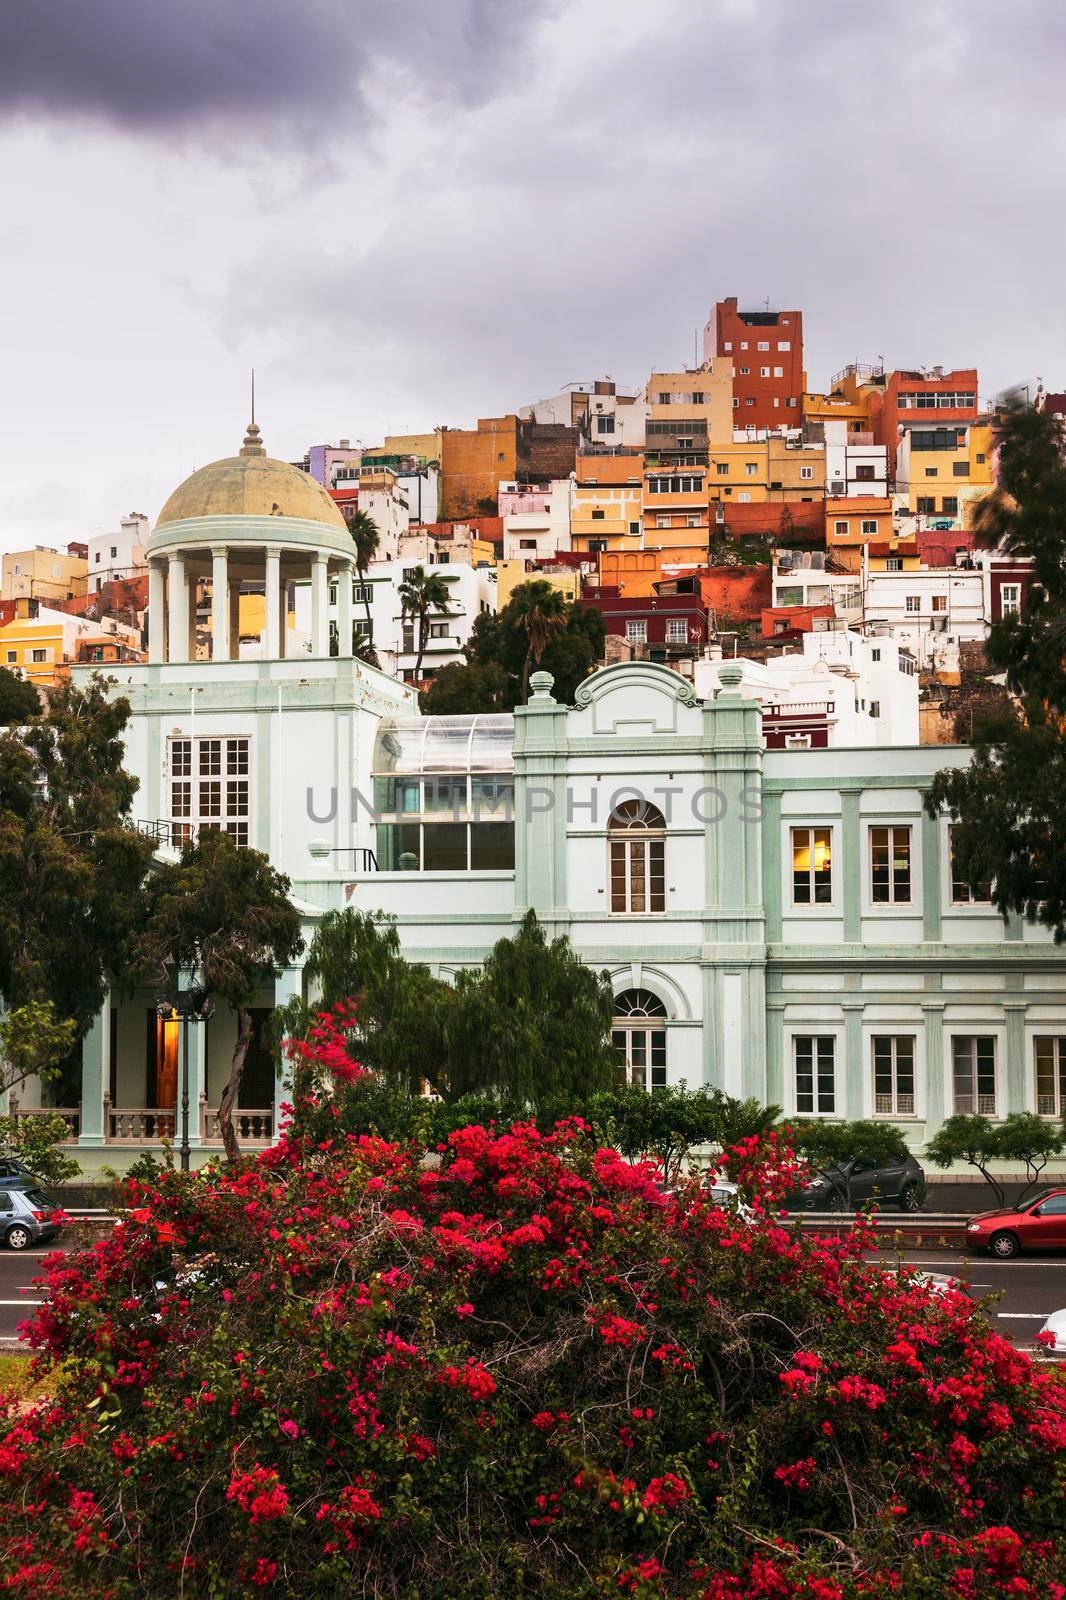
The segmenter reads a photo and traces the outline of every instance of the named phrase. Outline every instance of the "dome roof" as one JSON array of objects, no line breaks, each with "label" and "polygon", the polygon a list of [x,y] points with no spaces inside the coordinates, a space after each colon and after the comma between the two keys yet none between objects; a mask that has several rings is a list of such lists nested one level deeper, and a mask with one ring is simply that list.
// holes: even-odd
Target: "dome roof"
[{"label": "dome roof", "polygon": [[212,462],[190,475],[170,496],[156,520],[156,527],[189,519],[226,516],[269,516],[304,519],[347,532],[347,526],[337,504],[316,480],[296,466],[268,457],[259,437],[259,427],[251,422],[238,456]]}]

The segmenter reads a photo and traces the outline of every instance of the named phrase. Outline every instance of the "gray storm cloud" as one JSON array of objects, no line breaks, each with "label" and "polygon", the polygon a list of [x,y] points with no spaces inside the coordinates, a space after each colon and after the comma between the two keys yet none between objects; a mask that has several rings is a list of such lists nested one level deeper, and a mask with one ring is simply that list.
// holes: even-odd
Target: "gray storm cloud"
[{"label": "gray storm cloud", "polygon": [[87,115],[130,130],[162,129],[206,119],[313,122],[329,110],[357,117],[365,108],[366,83],[376,64],[387,62],[411,74],[427,73],[437,96],[459,95],[477,102],[494,81],[494,69],[545,8],[528,0],[517,6],[490,0],[194,0],[6,0],[0,10],[0,113],[29,112],[53,119]]}]

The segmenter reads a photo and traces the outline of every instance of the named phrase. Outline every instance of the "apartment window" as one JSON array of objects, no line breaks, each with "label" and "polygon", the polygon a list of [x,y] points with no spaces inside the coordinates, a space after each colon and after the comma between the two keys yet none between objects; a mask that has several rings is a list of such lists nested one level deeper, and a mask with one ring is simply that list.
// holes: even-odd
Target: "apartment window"
[{"label": "apartment window", "polygon": [[627,640],[631,643],[643,643],[647,641],[647,621],[643,620],[628,620],[625,625]]},{"label": "apartment window", "polygon": [[757,348],[761,351],[770,351],[770,341],[762,340],[758,342]]},{"label": "apartment window", "polygon": [[442,639],[450,636],[450,626],[447,622],[430,623],[429,630],[429,637],[432,639]]},{"label": "apartment window", "polygon": [[723,353],[732,353],[732,341],[723,341]]},{"label": "apartment window", "polygon": [[960,478],[968,478],[969,474],[969,462],[954,462],[952,468],[954,476]]},{"label": "apartment window", "polygon": [[755,403],[755,399],[753,397],[749,397],[745,399],[745,407],[754,407]]},{"label": "apartment window", "polygon": [[790,408],[794,408],[798,405],[798,401],[797,397],[791,396],[786,399],[786,406]]},{"label": "apartment window", "polygon": [[939,469],[934,466],[932,467],[927,467],[924,469],[924,473],[927,478],[934,478],[938,476]]},{"label": "apartment window", "polygon": [[597,430],[600,435],[613,434],[615,430],[615,418],[610,415],[600,415],[597,419]]},{"label": "apartment window", "polygon": [[957,517],[959,509],[959,501],[957,496],[944,496],[942,499],[942,514],[946,516]]},{"label": "apartment window", "polygon": [[947,595],[935,595],[931,597],[931,610],[935,613],[946,613],[947,609]]},{"label": "apartment window", "polygon": [[768,366],[762,366],[760,369],[760,378],[769,378],[771,375],[771,368]]},{"label": "apartment window", "polygon": [[812,480],[814,475],[814,470],[812,465],[800,465],[800,476],[801,480],[808,481]]},{"label": "apartment window", "polygon": [[793,1041],[796,1102],[796,1111],[802,1115],[832,1115],[835,1110],[835,1038],[831,1036],[796,1036]]},{"label": "apartment window", "polygon": [[660,392],[657,397],[657,403],[661,405],[669,405],[671,402],[671,395],[667,392]]},{"label": "apartment window", "polygon": [[616,807],[609,821],[609,861],[611,910],[613,914],[652,914],[665,912],[665,821],[659,809],[645,801],[632,799]]},{"label": "apartment window", "polygon": [[740,402],[738,397],[734,396],[732,402],[733,408],[736,409],[739,407]]},{"label": "apartment window", "polygon": [[168,742],[172,830],[174,842],[180,844],[189,841],[198,829],[224,831],[239,844],[248,845],[250,821],[250,740],[246,738],[205,738],[173,738]]},{"label": "apartment window", "polygon": [[879,647],[871,648],[871,661],[877,663],[881,661],[881,650]]},{"label": "apartment window", "polygon": [[701,519],[699,513],[694,513],[686,515],[686,525],[690,528],[696,528],[701,526]]},{"label": "apartment window", "polygon": [[739,370],[741,376],[750,375],[750,367],[746,366],[741,366]]},{"label": "apartment window", "polygon": [[863,519],[861,523],[861,529],[863,536],[876,536],[878,529],[878,525],[876,519]]},{"label": "apartment window", "polygon": [[903,570],[903,561],[901,557],[895,556],[890,556],[885,559],[885,570],[894,572]]},{"label": "apartment window", "polygon": [[716,468],[716,472],[718,476],[727,476],[729,471],[729,462],[718,462],[715,464]]},{"label": "apartment window", "polygon": [[705,403],[705,393],[702,391],[693,391],[692,396],[692,403],[695,405],[701,405]]},{"label": "apartment window", "polygon": [[1005,616],[1019,613],[1021,608],[1021,583],[1003,583],[1000,588],[1001,615]]},{"label": "apartment window", "polygon": [[777,346],[778,352],[790,352],[791,348],[790,341],[778,341]]},{"label": "apartment window", "polygon": [[918,496],[916,499],[916,510],[918,515],[931,515],[935,514],[935,497]]},{"label": "apartment window", "polygon": [[850,528],[850,523],[846,520],[836,520],[834,524],[834,531],[836,536],[840,537],[844,537],[848,535]]},{"label": "apartment window", "polygon": [[739,348],[746,351],[749,347],[748,341],[740,341]]},{"label": "apartment window", "polygon": [[615,1014],[612,1025],[612,1044],[618,1056],[619,1072],[625,1084],[633,1084],[646,1090],[666,1086],[666,1007],[660,999],[646,989],[630,989],[615,998]]},{"label": "apartment window", "polygon": [[831,828],[793,827],[791,831],[793,890],[793,903],[797,905],[828,904],[832,899],[832,832]]},{"label": "apartment window", "polygon": [[871,700],[869,706],[869,715],[875,719],[880,717],[880,704],[878,700]]},{"label": "apartment window", "polygon": [[996,1041],[994,1036],[952,1036],[952,1056],[954,1111],[958,1114],[996,1116]]},{"label": "apartment window", "polygon": [[641,524],[639,519],[629,521],[629,531],[630,535],[639,536],[641,529]]},{"label": "apartment window", "polygon": [[742,491],[738,493],[737,500],[741,503],[751,503],[751,494],[747,491]]},{"label": "apartment window", "polygon": [[31,662],[38,664],[46,663],[49,658],[49,651],[45,648],[34,648],[31,652]]},{"label": "apartment window", "polygon": [[1036,1095],[1037,1115],[1059,1118],[1066,1114],[1066,1037],[1040,1036],[1035,1039]]},{"label": "apartment window", "polygon": [[915,1111],[915,1040],[913,1036],[874,1036],[872,1040],[874,1087],[874,1115],[895,1116],[913,1116]]},{"label": "apartment window", "polygon": [[683,644],[688,642],[688,623],[686,619],[668,619],[666,626],[666,642],[673,644]]},{"label": "apartment window", "polygon": [[6,655],[7,663],[17,663],[18,659],[18,654],[17,650],[8,650]]},{"label": "apartment window", "polygon": [[537,542],[535,538],[530,539],[519,539],[519,548],[527,550],[536,550],[537,546]]},{"label": "apartment window", "polygon": [[596,508],[591,511],[591,520],[596,520],[601,521],[605,519],[605,510],[602,508]]},{"label": "apartment window", "polygon": [[371,599],[372,593],[370,585],[353,583],[352,596],[354,603],[365,603]]},{"label": "apartment window", "polygon": [[94,559],[96,564],[100,564],[101,560],[101,554],[100,550],[96,551]]},{"label": "apartment window", "polygon": [[990,903],[991,899],[991,883],[979,883],[976,890],[972,890],[957,863],[955,851],[956,827],[949,824],[949,850],[951,870],[951,899],[954,904]]},{"label": "apartment window", "polygon": [[779,378],[783,377],[783,367],[779,366],[775,366],[773,370],[773,374],[775,378]]},{"label": "apartment window", "polygon": [[908,614],[920,613],[921,609],[921,596],[909,595],[905,597],[905,609]]},{"label": "apartment window", "polygon": [[757,463],[749,463],[751,462],[745,464],[745,468],[746,476],[751,477],[757,476],[758,471],[758,467]]},{"label": "apartment window", "polygon": [[986,460],[986,455],[983,453],[977,453],[975,457],[976,464],[985,464]]},{"label": "apartment window", "polygon": [[907,826],[875,826],[870,828],[871,896],[874,904],[909,904],[911,900],[911,828]]}]

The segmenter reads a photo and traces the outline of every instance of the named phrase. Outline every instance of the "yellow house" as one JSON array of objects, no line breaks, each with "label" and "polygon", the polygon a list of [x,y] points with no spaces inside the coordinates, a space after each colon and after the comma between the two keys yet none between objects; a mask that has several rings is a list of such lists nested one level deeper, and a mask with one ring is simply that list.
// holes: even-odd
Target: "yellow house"
[{"label": "yellow house", "polygon": [[35,599],[46,601],[66,601],[87,593],[88,560],[83,555],[57,551],[47,547],[37,546],[32,549],[8,553],[3,556],[0,583],[0,600]]},{"label": "yellow house", "polygon": [[710,501],[731,500],[738,503],[760,503],[769,499],[770,470],[769,440],[765,439],[715,444],[710,453],[707,472],[707,491]]},{"label": "yellow house", "polygon": [[712,444],[731,441],[734,424],[732,369],[728,359],[720,358],[696,368],[675,372],[652,372],[646,390],[648,409],[645,438],[647,455],[653,458],[666,455],[671,462],[684,460],[689,452],[703,460]]},{"label": "yellow house", "polygon": [[916,423],[904,431],[897,454],[896,493],[906,495],[909,512],[965,526],[970,525],[975,503],[987,494],[993,483],[992,464],[993,443],[991,425],[987,423],[937,423],[933,413],[933,421]]},{"label": "yellow house", "polygon": [[902,571],[906,572],[922,570],[922,561],[913,538],[894,538],[884,543],[865,547],[864,554],[867,572],[875,572]]},{"label": "yellow house", "polygon": [[545,570],[526,571],[526,562],[518,560],[496,562],[497,580],[497,606],[500,611],[506,606],[515,588],[528,581],[545,581],[560,592],[568,602],[576,601],[580,596],[581,581],[579,571],[574,568],[566,568],[553,571]]},{"label": "yellow house", "polygon": [[641,452],[611,454],[591,451],[578,454],[571,512],[571,548],[579,551],[638,548],[642,540],[644,457]]},{"label": "yellow house", "polygon": [[820,500],[825,498],[826,478],[826,456],[824,443],[791,443],[782,437],[771,436],[767,441],[768,459],[768,498],[775,501]]},{"label": "yellow house", "polygon": [[428,462],[439,462],[441,458],[440,428],[426,433],[410,433],[386,435],[380,446],[364,449],[363,453],[364,457],[398,457],[411,456],[424,458]]},{"label": "yellow house", "polygon": [[88,630],[84,619],[42,606],[32,606],[28,599],[18,603],[18,614],[0,628],[0,664],[36,684],[50,684],[56,680],[58,669],[76,657],[77,639]]}]

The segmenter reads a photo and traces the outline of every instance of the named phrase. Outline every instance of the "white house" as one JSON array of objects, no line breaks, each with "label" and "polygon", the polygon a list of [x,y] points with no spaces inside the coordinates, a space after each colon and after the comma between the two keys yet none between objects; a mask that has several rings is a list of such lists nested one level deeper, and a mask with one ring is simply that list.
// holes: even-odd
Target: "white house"
[{"label": "white house", "polygon": [[149,519],[141,513],[132,513],[121,519],[118,531],[91,536],[88,542],[88,588],[90,593],[97,592],[110,582],[144,575],[147,570],[145,547],[152,528]]},{"label": "white house", "polygon": [[867,627],[895,640],[913,655],[921,670],[958,670],[958,645],[985,639],[988,633],[987,577],[981,568],[919,568],[901,571],[872,571],[864,551],[863,585],[864,617]]},{"label": "white house", "polygon": [[[568,707],[554,700],[550,675],[534,673],[529,704],[509,716],[421,717],[411,688],[351,658],[351,621],[358,615],[350,538],[333,501],[303,472],[267,457],[252,430],[239,456],[194,473],[162,510],[150,543],[149,664],[116,667],[114,691],[132,704],[124,761],[139,781],[137,816],[166,852],[206,827],[263,851],[289,876],[307,940],[325,911],[350,907],[393,919],[404,951],[444,980],[477,963],[533,908],[549,936],[568,935],[579,958],[610,976],[618,1070],[636,1084],[710,1084],[808,1116],[885,1118],[899,1126],[917,1152],[949,1113],[1030,1111],[1057,1120],[1066,1108],[1066,955],[1047,930],[1001,914],[956,878],[948,822],[923,806],[936,770],[969,762],[965,747],[766,749],[763,708],[744,688],[744,665],[720,663],[715,697],[702,700],[681,675],[653,662],[628,662],[591,674]],[[123,1163],[180,1135],[180,1022],[158,1013],[154,988],[110,996],[82,1045],[80,1091],[62,1108],[85,1170]],[[197,1164],[219,1143],[215,1107],[228,1074],[236,1020],[222,1007],[189,1038],[190,1141]],[[269,1141],[289,1090],[258,1043],[247,1066],[236,1118],[242,1144]],[[233,660],[231,585],[256,576],[265,584],[266,624],[260,660]],[[311,578],[311,650],[295,656],[281,605],[287,586]],[[252,1014],[257,1024],[294,993],[313,998],[300,956],[264,986]],[[190,660],[190,589],[211,583],[212,659]],[[337,582],[338,655],[330,654],[330,581]],[[49,1092],[31,1084],[19,1114],[35,1115]],[[848,661],[870,674],[878,664],[849,650]]]},{"label": "white house", "polygon": [[773,607],[834,605],[837,618],[847,621],[859,621],[862,616],[862,589],[858,573],[831,570],[831,556],[825,550],[780,550],[775,553],[772,580]]},{"label": "white house", "polygon": [[[742,674],[737,690],[745,697],[755,699],[762,708],[764,737],[769,749],[854,748],[909,746],[919,744],[918,683],[913,660],[892,638],[868,638],[853,628],[804,633],[800,646],[762,662],[736,658]],[[717,659],[696,658],[693,683],[699,699],[713,699],[720,691],[722,669],[729,665],[718,650]]]},{"label": "white house", "polygon": [[825,442],[826,492],[829,497],[885,496],[888,492],[887,446],[874,443],[870,433],[849,433],[847,422],[841,419],[828,419],[823,423]]},{"label": "white house", "polygon": [[[536,509],[520,509],[503,512],[503,559],[543,562],[571,548],[571,512],[574,495],[574,481],[568,478],[552,481],[550,487],[541,497],[541,506]],[[501,506],[508,504],[514,497],[501,497]]]}]

